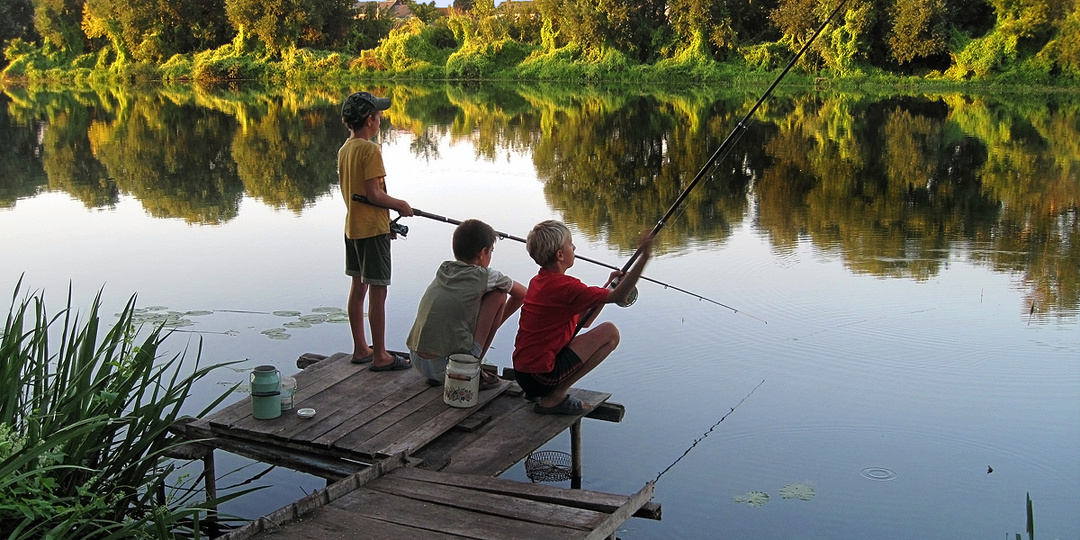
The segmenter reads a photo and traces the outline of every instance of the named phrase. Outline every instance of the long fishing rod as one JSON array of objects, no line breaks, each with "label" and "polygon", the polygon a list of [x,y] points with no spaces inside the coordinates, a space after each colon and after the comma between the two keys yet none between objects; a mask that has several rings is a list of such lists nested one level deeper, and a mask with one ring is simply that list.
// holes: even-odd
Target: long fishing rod
[{"label": "long fishing rod", "polygon": [[[717,301],[682,288],[642,275],[640,279],[654,283],[663,287],[687,294],[696,298],[754,318],[760,320],[753,316]],[[412,207],[414,215],[454,225],[460,225],[462,221],[428,212]],[[613,270],[620,270],[617,266],[575,254],[575,258],[590,263]],[[512,240],[522,243],[527,243],[526,239],[496,230],[496,234],[499,238]],[[407,236],[409,227],[395,223],[396,227],[391,228],[402,236]],[[365,196],[354,194],[352,200],[375,206],[379,206],[369,201]]]},{"label": "long fishing rod", "polygon": [[[751,118],[796,63],[846,3],[847,0],[841,0],[839,4],[791,60],[770,86],[717,149],[650,232],[649,236],[656,236],[676,211],[688,197],[690,193],[719,159],[726,156],[729,151],[747,130]],[[620,270],[625,274],[642,253],[640,246]],[[575,331],[575,336],[590,319],[596,308],[592,308],[582,317]]]}]

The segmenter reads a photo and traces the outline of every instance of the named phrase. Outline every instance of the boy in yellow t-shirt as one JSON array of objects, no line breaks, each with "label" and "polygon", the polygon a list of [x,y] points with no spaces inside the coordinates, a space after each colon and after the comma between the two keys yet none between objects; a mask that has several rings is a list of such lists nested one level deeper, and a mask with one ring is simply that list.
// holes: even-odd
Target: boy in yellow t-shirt
[{"label": "boy in yellow t-shirt", "polygon": [[[388,351],[385,342],[385,303],[391,275],[390,242],[392,238],[388,208],[394,209],[402,216],[413,216],[413,210],[406,201],[389,196],[386,192],[385,171],[379,145],[370,140],[379,133],[383,110],[390,108],[390,98],[379,98],[367,92],[357,92],[347,97],[342,108],[342,120],[351,135],[338,152],[338,170],[341,192],[347,207],[345,230],[346,258],[346,273],[352,279],[347,308],[354,346],[351,363],[360,364],[371,363],[371,371],[407,370],[411,365],[408,358]],[[368,319],[371,335],[371,346],[366,341],[363,322],[365,297],[368,297]],[[353,194],[364,195],[371,204],[353,201]]]}]

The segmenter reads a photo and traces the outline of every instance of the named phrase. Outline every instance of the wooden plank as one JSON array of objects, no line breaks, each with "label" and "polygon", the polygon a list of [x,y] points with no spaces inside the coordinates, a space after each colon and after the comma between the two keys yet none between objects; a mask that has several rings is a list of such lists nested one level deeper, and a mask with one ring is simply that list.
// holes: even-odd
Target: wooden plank
[{"label": "wooden plank", "polygon": [[626,504],[613,513],[609,515],[603,524],[595,528],[586,538],[586,540],[603,540],[614,535],[619,527],[625,522],[646,502],[652,499],[654,488],[654,482],[648,482],[639,492],[629,498]]},{"label": "wooden plank", "polygon": [[470,432],[456,429],[444,433],[434,440],[421,448],[410,452],[410,454],[431,464],[438,463],[442,465],[431,467],[438,471],[445,468],[460,450],[478,440],[494,425],[501,422],[513,412],[524,407],[532,405],[519,396],[508,395],[504,393],[481,408],[476,414],[483,414],[492,416],[491,421]]},{"label": "wooden plank", "polygon": [[452,508],[385,493],[363,487],[340,500],[336,506],[358,515],[397,524],[438,531],[465,538],[500,540],[508,538],[527,539],[570,539],[583,537],[582,531],[549,525],[523,522],[494,515]]},{"label": "wooden plank", "polygon": [[272,540],[319,540],[346,539],[351,540],[380,539],[441,540],[454,540],[460,537],[414,527],[407,526],[361,516],[331,506],[320,509],[314,513],[310,520],[289,522],[277,529],[265,531],[254,537]]},{"label": "wooden plank", "polygon": [[[381,446],[380,450],[373,450],[376,455],[389,455],[421,448],[442,434],[452,429],[496,397],[507,387],[508,383],[504,382],[499,386],[479,392],[476,406],[469,408],[456,408],[443,404],[442,410],[433,407],[428,411],[436,411],[435,416],[408,432],[396,435],[387,431],[376,439],[368,442],[374,447]],[[388,445],[381,441],[390,441]]]},{"label": "wooden plank", "polygon": [[[396,469],[390,476],[397,478],[417,479],[434,484],[445,484],[537,501],[548,502],[570,507],[592,510],[609,514],[616,511],[628,502],[629,496],[581,489],[568,490],[564,488],[546,484],[515,482],[499,478],[447,472],[436,472],[410,467]],[[647,502],[633,517],[660,520],[660,503]]]},{"label": "wooden plank", "polygon": [[385,408],[384,400],[403,400],[427,390],[418,373],[413,377],[408,376],[350,379],[323,392],[318,400],[310,400],[310,406],[316,410],[315,418],[300,422],[292,429],[275,432],[276,438],[308,442],[318,447],[327,448],[338,438],[380,414]]},{"label": "wooden plank", "polygon": [[[337,353],[307,370],[301,372],[296,375],[304,381],[303,387],[298,379],[299,393],[300,400],[309,394],[318,393],[321,384],[322,376],[315,374],[327,369],[339,368],[343,365],[348,366],[349,355],[342,353]],[[228,427],[246,418],[251,418],[250,398],[245,398],[217,412],[211,416],[211,426]]]},{"label": "wooden plank", "polygon": [[[446,471],[493,476],[497,476],[505,471],[566,429],[581,417],[572,415],[542,415],[535,413],[531,405],[519,408],[497,422],[492,422],[490,428],[481,430],[482,435],[464,447],[457,449]],[[601,403],[611,396],[605,393],[579,389],[572,389],[570,393],[579,399],[595,404]]]},{"label": "wooden plank", "polygon": [[521,521],[585,530],[592,530],[597,526],[603,524],[608,515],[600,512],[568,507],[551,503],[535,501],[444,484],[437,484],[398,477],[386,477],[367,484],[366,488],[405,497],[415,500],[433,503],[448,507],[495,515]]},{"label": "wooden plank", "polygon": [[219,537],[222,540],[245,540],[252,537],[256,533],[266,530],[302,516],[317,508],[325,506],[334,500],[346,496],[357,488],[406,464],[407,456],[403,454],[398,455],[384,460],[343,480],[345,490],[318,490],[294,503],[273,512]]},{"label": "wooden plank", "polygon": [[[312,407],[317,409],[331,409],[327,402],[339,402],[359,388],[368,388],[374,386],[371,382],[366,367],[353,365],[347,362],[335,362],[316,373],[318,380],[313,383],[301,375],[298,379],[298,393],[294,400],[294,408]],[[230,423],[227,427],[231,429],[247,430],[260,436],[274,434],[279,438],[289,438],[288,434],[280,435],[290,426],[295,424],[295,415],[283,415],[275,419],[257,420],[249,414]]]},{"label": "wooden plank", "polygon": [[338,444],[356,450],[359,454],[367,456],[377,456],[385,454],[385,449],[404,438],[439,414],[450,408],[443,402],[441,393],[438,388],[431,388],[428,393],[400,405],[359,429],[342,438]]}]

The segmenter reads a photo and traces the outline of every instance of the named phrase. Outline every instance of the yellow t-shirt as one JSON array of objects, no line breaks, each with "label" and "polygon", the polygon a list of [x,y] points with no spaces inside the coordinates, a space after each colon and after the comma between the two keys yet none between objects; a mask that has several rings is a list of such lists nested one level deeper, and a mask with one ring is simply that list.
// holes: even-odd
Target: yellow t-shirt
[{"label": "yellow t-shirt", "polygon": [[367,195],[366,180],[379,177],[379,187],[385,192],[385,171],[379,145],[369,140],[360,138],[349,138],[338,151],[338,169],[340,189],[347,206],[345,233],[346,237],[352,239],[362,239],[389,233],[389,210],[352,200],[352,194]]}]

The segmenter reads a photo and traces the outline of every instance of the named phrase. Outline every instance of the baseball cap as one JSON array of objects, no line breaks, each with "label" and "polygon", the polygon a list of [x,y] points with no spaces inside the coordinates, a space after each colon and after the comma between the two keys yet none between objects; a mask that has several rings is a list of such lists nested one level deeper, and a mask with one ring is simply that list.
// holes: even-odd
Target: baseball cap
[{"label": "baseball cap", "polygon": [[375,96],[368,92],[357,92],[350,95],[345,101],[342,108],[342,117],[347,121],[351,123],[358,123],[366,118],[376,110],[385,110],[389,108],[391,104],[391,98],[380,98]]}]

